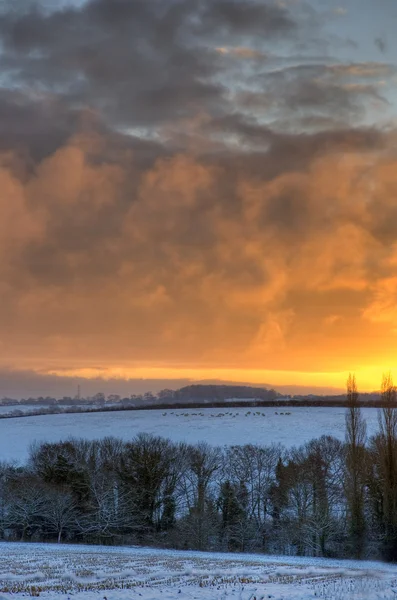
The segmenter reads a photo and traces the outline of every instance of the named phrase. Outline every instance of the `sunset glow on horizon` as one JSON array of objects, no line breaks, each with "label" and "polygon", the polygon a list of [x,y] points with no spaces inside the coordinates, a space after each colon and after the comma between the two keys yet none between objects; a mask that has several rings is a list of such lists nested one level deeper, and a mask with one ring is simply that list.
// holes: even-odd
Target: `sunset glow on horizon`
[{"label": "sunset glow on horizon", "polygon": [[[322,372],[289,371],[234,368],[175,366],[135,366],[131,367],[127,366],[104,366],[51,368],[31,370],[40,377],[54,376],[79,382],[83,385],[91,380],[107,382],[131,382],[131,393],[133,393],[135,381],[148,381],[147,391],[150,391],[150,382],[156,381],[164,383],[162,387],[167,388],[167,380],[174,383],[180,381],[182,386],[189,382],[193,383],[208,382],[247,384],[280,387],[284,389],[291,387],[290,393],[301,393],[299,388],[306,389],[313,388],[313,392],[322,389],[322,393],[327,393],[326,389],[333,390],[337,393],[345,389],[345,385],[350,371]],[[397,381],[397,369],[381,365],[381,366],[354,370],[361,392],[379,391],[383,375],[389,373]],[[15,376],[19,375],[17,370]]]},{"label": "sunset glow on horizon", "polygon": [[77,379],[209,379],[274,385],[344,388],[348,372],[355,372],[360,390],[378,390],[383,372],[397,373],[397,4],[391,0],[293,0],[186,0],[152,1],[98,0],[51,3],[39,1],[7,3],[0,10],[0,373],[28,372]]}]

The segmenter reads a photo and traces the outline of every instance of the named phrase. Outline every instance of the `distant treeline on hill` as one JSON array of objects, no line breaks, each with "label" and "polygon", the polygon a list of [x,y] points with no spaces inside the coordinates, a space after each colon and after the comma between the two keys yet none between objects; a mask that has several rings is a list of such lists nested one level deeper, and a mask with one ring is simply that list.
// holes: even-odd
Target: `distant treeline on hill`
[{"label": "distant treeline on hill", "polygon": [[[183,387],[176,391],[170,391],[168,398],[173,400],[190,402],[201,401],[224,401],[230,399],[247,399],[271,401],[283,396],[273,389],[259,388],[248,386],[216,385],[205,385],[197,384]],[[162,393],[162,399],[167,400],[167,395]],[[168,390],[164,390],[166,393]]]},{"label": "distant treeline on hill", "polygon": [[218,402],[237,399],[246,400],[261,400],[269,402],[283,396],[273,389],[259,388],[250,386],[218,385],[205,385],[197,384],[184,387],[177,390],[164,389],[155,394],[149,391],[144,394],[132,394],[128,397],[122,397],[117,394],[111,394],[106,397],[100,392],[90,397],[68,397],[56,398],[48,396],[32,397],[20,400],[2,397],[1,403],[5,406],[13,406],[21,404],[35,406],[35,405],[62,406],[84,405],[127,404],[134,406],[149,406],[153,405],[175,403],[179,404],[199,402],[203,403]]},{"label": "distant treeline on hill", "polygon": [[[218,406],[227,403],[237,406],[253,404],[258,405],[264,402],[269,405],[280,406],[347,406],[347,394],[331,395],[285,395],[273,389],[236,385],[210,385],[196,384],[187,386],[175,391],[169,390],[163,390],[157,395],[162,405],[175,403],[180,404],[195,404],[204,403],[209,406]],[[358,402],[363,406],[378,406],[380,398],[379,392],[361,393]]]},{"label": "distant treeline on hill", "polygon": [[[0,405],[9,407],[9,412],[0,414],[0,418],[5,418],[30,414],[41,414],[63,412],[113,411],[121,410],[166,409],[175,407],[186,408],[201,408],[204,404],[207,408],[254,406],[306,406],[343,407],[347,406],[347,399],[345,394],[324,396],[316,395],[283,395],[275,390],[262,387],[239,385],[194,384],[176,390],[164,389],[155,394],[148,392],[138,395],[132,394],[128,397],[122,397],[116,394],[106,396],[102,393],[98,393],[91,397],[70,397],[56,398],[47,396],[18,400],[10,398],[4,398],[0,401]],[[360,406],[373,407],[380,407],[380,393],[361,393],[358,401]],[[30,411],[22,410],[22,407],[30,407]]]}]

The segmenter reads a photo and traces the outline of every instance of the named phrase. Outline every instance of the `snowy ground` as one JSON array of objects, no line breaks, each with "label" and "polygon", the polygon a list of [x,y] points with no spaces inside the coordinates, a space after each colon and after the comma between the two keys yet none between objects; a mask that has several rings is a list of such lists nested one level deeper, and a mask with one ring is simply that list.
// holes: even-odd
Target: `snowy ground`
[{"label": "snowy ground", "polygon": [[84,546],[57,546],[41,544],[12,544],[0,543],[0,599],[14,600],[26,597],[39,597],[57,600],[65,599],[76,600],[172,600],[264,600],[268,598],[276,600],[388,600],[395,597],[397,592],[397,567],[373,562],[336,561],[317,559],[303,559],[252,555],[208,554],[133,548],[107,548]]},{"label": "snowy ground", "polygon": [[[274,442],[287,446],[298,445],[325,434],[344,439],[345,431],[345,408],[300,407],[276,408],[191,409],[131,411],[124,411],[107,413],[61,414],[0,420],[0,460],[14,459],[22,462],[26,459],[30,444],[34,441],[58,441],[72,436],[92,439],[113,436],[129,441],[138,433],[145,432],[170,438],[176,441],[198,442],[203,441],[216,445],[239,445],[250,443],[268,445]],[[365,408],[363,413],[367,421],[369,435],[378,429],[377,410],[372,408]]]}]

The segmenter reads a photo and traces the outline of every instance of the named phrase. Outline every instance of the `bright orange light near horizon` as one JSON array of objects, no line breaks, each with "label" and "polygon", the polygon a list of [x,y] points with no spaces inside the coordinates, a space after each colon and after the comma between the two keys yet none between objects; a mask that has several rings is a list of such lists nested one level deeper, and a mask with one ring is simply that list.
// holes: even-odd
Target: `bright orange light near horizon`
[{"label": "bright orange light near horizon", "polygon": [[[23,2],[8,2],[1,14],[0,45],[6,65],[12,65],[0,88],[0,368],[5,372],[53,373],[69,377],[207,379],[344,389],[348,372],[355,372],[360,390],[378,389],[383,371],[397,371],[397,258],[396,51],[392,3],[384,2],[377,16],[352,1],[347,9],[324,8],[327,2],[295,2],[221,1],[185,2],[183,11],[170,9],[166,22],[172,35],[159,35],[165,13],[152,2],[134,3],[75,2],[74,9],[42,0],[45,9],[26,13]],[[35,35],[51,23],[58,32],[50,36]],[[318,56],[319,39],[325,39],[328,56]],[[90,52],[80,60],[79,35]],[[141,37],[125,33],[142,29]],[[391,26],[384,42],[378,37]],[[308,35],[308,12],[313,33]]]},{"label": "bright orange light near horizon", "polygon": [[[100,369],[87,367],[74,369],[50,370],[46,373],[66,377],[88,379],[101,378],[107,380],[112,379],[131,380],[135,379],[162,380],[189,380],[195,381],[206,380],[213,380],[259,384],[266,384],[276,386],[301,386],[317,388],[327,387],[341,390],[345,389],[347,379],[350,371],[309,373],[297,371],[288,371],[245,369],[192,368],[142,367],[117,367]],[[388,371],[397,381],[397,369],[374,367],[373,368],[357,369],[355,373],[360,391],[372,391],[379,390],[383,374]]]}]

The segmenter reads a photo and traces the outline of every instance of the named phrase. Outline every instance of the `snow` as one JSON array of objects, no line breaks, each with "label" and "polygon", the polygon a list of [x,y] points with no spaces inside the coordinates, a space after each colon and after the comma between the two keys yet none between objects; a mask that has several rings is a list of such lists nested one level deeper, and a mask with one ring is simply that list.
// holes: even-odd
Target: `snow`
[{"label": "snow", "polygon": [[[192,443],[205,441],[213,445],[242,445],[248,443],[263,445],[280,443],[288,447],[299,445],[322,435],[332,435],[343,440],[345,435],[345,417],[346,409],[337,407],[290,407],[286,408],[268,407],[217,409],[212,408],[190,409],[124,411],[96,413],[46,415],[9,419],[0,419],[0,460],[16,460],[22,462],[26,460],[30,444],[36,440],[54,442],[72,437],[82,437],[88,439],[94,439],[112,436],[130,441],[137,433],[144,432],[169,438],[175,441],[186,441]],[[377,408],[364,408],[362,412],[367,421],[369,436],[378,429]]]},{"label": "snow", "polygon": [[0,543],[1,560],[0,565],[0,600],[15,600],[36,594],[45,599],[95,600],[169,600],[177,598],[181,600],[262,600],[269,598],[277,600],[388,600],[395,597],[397,590],[397,567],[377,562],[362,562],[307,558],[169,551],[144,548],[79,546],[38,544]]}]

